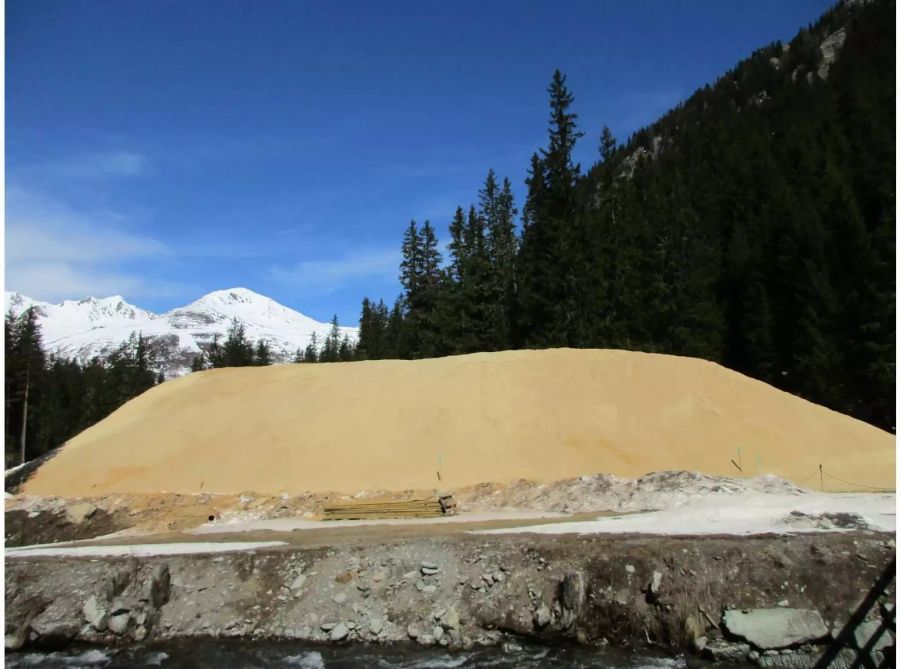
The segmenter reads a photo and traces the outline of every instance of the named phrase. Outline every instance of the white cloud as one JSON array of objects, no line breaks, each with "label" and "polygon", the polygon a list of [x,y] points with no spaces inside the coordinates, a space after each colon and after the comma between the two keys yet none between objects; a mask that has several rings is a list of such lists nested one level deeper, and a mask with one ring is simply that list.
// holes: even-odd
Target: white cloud
[{"label": "white cloud", "polygon": [[51,177],[93,180],[134,177],[146,174],[150,168],[149,160],[142,154],[126,151],[113,151],[111,152],[93,152],[76,155],[53,161],[35,164],[21,168],[22,173]]},{"label": "white cloud", "polygon": [[350,283],[366,279],[387,280],[397,277],[400,260],[400,252],[396,249],[388,250],[367,250],[355,252],[341,258],[303,261],[291,267],[271,267],[268,272],[269,278],[293,288],[321,295],[335,292]]},{"label": "white cloud", "polygon": [[80,212],[55,199],[15,186],[7,188],[5,249],[7,289],[19,291],[36,299],[51,301],[92,295],[125,294],[131,296],[154,296],[171,293],[176,290],[175,284],[160,284],[123,268],[130,261],[164,256],[170,253],[166,245],[154,238],[129,230],[123,217],[112,212]]}]

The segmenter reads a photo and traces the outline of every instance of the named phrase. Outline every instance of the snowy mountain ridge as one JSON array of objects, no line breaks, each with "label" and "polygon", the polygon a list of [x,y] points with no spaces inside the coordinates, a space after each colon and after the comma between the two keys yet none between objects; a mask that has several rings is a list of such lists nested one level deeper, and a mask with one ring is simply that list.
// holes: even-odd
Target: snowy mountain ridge
[{"label": "snowy mountain ridge", "polygon": [[[63,356],[83,360],[107,356],[133,333],[141,332],[157,351],[160,369],[168,377],[180,376],[189,372],[192,360],[211,343],[217,334],[223,342],[234,318],[244,325],[248,339],[254,343],[260,340],[266,340],[276,362],[286,362],[292,359],[297,349],[306,347],[314,332],[320,343],[330,330],[330,324],[320,322],[249,289],[239,287],[212,292],[185,306],[160,314],[153,313],[128,303],[119,295],[102,298],[90,297],[53,304],[32,299],[17,292],[6,292],[6,310],[18,315],[33,305],[38,312],[45,349]],[[358,327],[342,327],[340,331],[354,341],[358,338]]]}]

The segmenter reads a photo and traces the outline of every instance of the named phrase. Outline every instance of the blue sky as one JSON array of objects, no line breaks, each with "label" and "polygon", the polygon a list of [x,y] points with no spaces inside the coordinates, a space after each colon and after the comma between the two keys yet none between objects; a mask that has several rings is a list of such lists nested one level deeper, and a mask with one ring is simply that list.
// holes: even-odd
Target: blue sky
[{"label": "blue sky", "polygon": [[323,321],[336,312],[343,323],[355,322],[363,295],[392,301],[400,289],[396,278],[401,234],[410,219],[431,219],[443,237],[455,206],[472,203],[489,167],[512,180],[520,206],[529,156],[545,143],[548,110],[545,90],[555,67],[566,73],[584,133],[575,155],[584,167],[596,161],[599,132],[605,122],[621,141],[761,46],[789,38],[833,4],[822,0],[767,0],[477,1],[306,2],[202,0],[6,0],[6,287],[46,301],[117,294],[145,308],[160,311],[184,304],[211,290],[244,285]]}]

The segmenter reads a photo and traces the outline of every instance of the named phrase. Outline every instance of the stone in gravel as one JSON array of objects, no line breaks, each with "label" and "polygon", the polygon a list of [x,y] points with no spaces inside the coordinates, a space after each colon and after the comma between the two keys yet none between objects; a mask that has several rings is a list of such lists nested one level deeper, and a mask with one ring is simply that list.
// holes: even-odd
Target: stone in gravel
[{"label": "stone in gravel", "polygon": [[416,582],[416,589],[424,593],[428,593],[436,591],[436,586],[429,584],[425,580],[420,580]]},{"label": "stone in gravel", "polygon": [[403,576],[404,579],[410,579],[415,577],[418,575],[418,571],[414,570],[412,571],[406,572]]},{"label": "stone in gravel", "polygon": [[330,622],[326,623],[322,623],[320,627],[324,631],[329,632],[335,628],[338,624],[337,622]]},{"label": "stone in gravel", "polygon": [[750,643],[758,649],[778,649],[809,642],[815,642],[828,636],[829,632],[818,612],[810,609],[773,608],[775,609],[752,609],[746,610],[734,609],[726,610],[722,623],[729,633]]},{"label": "stone in gravel", "polygon": [[450,607],[441,617],[441,623],[447,630],[458,630],[460,625],[459,613],[455,607]]},{"label": "stone in gravel", "polygon": [[417,626],[413,624],[409,624],[407,628],[407,632],[409,637],[415,639],[420,636],[420,631]]},{"label": "stone in gravel", "polygon": [[348,583],[353,577],[353,573],[349,571],[337,575],[334,580],[341,583]]},{"label": "stone in gravel", "polygon": [[346,624],[349,629],[352,630],[356,628],[356,623],[352,621],[350,621],[346,623]]},{"label": "stone in gravel", "polygon": [[307,580],[307,576],[301,573],[294,579],[290,586],[291,591],[295,592],[301,589]]},{"label": "stone in gravel", "polygon": [[380,634],[384,627],[384,623],[383,619],[379,618],[375,618],[371,620],[369,626],[369,630],[370,634],[376,636]]},{"label": "stone in gravel", "polygon": [[635,568],[633,565],[627,564],[625,568],[626,573],[631,574],[635,573]]},{"label": "stone in gravel", "polygon": [[340,641],[346,638],[349,634],[349,629],[347,625],[343,623],[338,623],[331,631],[329,637],[330,641]]},{"label": "stone in gravel", "polygon": [[428,561],[422,561],[420,564],[421,568],[426,569],[438,569],[438,565],[436,563]]},{"label": "stone in gravel", "polygon": [[433,645],[435,641],[434,637],[429,634],[422,634],[418,636],[417,640],[420,645],[426,646]]},{"label": "stone in gravel", "polygon": [[332,598],[334,602],[340,605],[346,602],[347,597],[346,593],[341,592],[337,594]]},{"label": "stone in gravel", "polygon": [[654,596],[658,596],[661,584],[662,577],[661,573],[657,571],[653,571],[651,581],[648,586],[649,592]]},{"label": "stone in gravel", "polygon": [[435,575],[439,573],[440,569],[436,568],[424,567],[424,566],[420,568],[423,575]]},{"label": "stone in gravel", "polygon": [[386,577],[386,572],[382,569],[378,569],[373,572],[371,577],[373,582],[379,582],[383,581]]},{"label": "stone in gravel", "polygon": [[108,623],[109,630],[114,633],[120,635],[125,633],[128,628],[130,619],[129,614],[127,612],[120,613],[109,618]]},{"label": "stone in gravel", "polygon": [[542,604],[535,613],[534,620],[538,628],[542,628],[549,624],[551,619],[551,614],[549,608],[544,604]]},{"label": "stone in gravel", "polygon": [[144,640],[147,638],[148,632],[144,625],[139,625],[134,631],[133,636],[134,640],[139,642]]},{"label": "stone in gravel", "polygon": [[440,641],[444,635],[444,629],[439,625],[435,625],[432,629],[432,635],[435,640]]}]

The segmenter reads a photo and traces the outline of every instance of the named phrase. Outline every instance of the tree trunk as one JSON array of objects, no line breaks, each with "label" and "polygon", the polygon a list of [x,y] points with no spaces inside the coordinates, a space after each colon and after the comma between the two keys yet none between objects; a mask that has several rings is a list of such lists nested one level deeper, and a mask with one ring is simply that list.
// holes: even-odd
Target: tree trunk
[{"label": "tree trunk", "polygon": [[26,463],[26,444],[27,422],[28,399],[30,379],[30,365],[26,371],[26,383],[24,395],[22,423],[22,429],[20,443],[21,464]]}]

